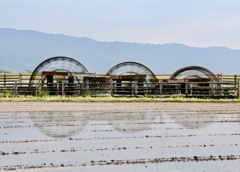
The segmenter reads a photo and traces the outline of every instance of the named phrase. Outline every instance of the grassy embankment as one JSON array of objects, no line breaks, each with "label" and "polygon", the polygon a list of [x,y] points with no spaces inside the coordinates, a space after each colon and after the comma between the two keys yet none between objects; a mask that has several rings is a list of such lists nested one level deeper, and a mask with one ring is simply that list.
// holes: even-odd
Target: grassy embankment
[{"label": "grassy embankment", "polygon": [[18,96],[16,97],[12,96],[10,97],[0,97],[0,102],[33,102],[37,101],[54,102],[240,102],[240,98],[230,99],[225,99],[227,98],[221,99],[201,98],[185,98],[181,97],[167,98],[153,98],[145,97],[139,98],[133,97],[127,98],[129,97],[78,97],[58,96],[47,96],[43,97],[33,96]]}]

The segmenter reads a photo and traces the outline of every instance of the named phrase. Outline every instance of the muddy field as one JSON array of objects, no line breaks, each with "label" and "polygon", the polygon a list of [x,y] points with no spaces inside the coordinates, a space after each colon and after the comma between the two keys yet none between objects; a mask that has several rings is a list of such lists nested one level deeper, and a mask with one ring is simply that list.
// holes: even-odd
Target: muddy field
[{"label": "muddy field", "polygon": [[147,171],[240,171],[240,103],[72,103],[36,102],[0,102],[0,170],[39,171]]}]

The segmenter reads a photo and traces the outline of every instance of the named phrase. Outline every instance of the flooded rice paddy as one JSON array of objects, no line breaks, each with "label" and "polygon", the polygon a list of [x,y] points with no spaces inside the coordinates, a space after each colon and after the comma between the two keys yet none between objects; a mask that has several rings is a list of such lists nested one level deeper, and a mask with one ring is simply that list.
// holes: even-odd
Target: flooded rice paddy
[{"label": "flooded rice paddy", "polygon": [[[185,107],[176,109],[170,107],[177,104],[168,105],[169,107],[165,109],[155,107],[162,106],[166,104],[151,105],[150,108],[136,108],[133,103],[131,107],[118,108],[124,104],[112,104],[110,109],[108,103],[101,109],[93,105],[92,109],[87,109],[88,104],[83,104],[81,109],[74,110],[50,109],[39,111],[23,111],[12,110],[0,112],[0,170],[39,171],[148,171],[240,171],[240,114],[229,110],[230,113],[226,113],[227,109],[212,111],[206,108],[206,112],[199,104],[200,111],[189,108],[183,105],[177,105]],[[113,108],[112,105],[117,107]]]}]

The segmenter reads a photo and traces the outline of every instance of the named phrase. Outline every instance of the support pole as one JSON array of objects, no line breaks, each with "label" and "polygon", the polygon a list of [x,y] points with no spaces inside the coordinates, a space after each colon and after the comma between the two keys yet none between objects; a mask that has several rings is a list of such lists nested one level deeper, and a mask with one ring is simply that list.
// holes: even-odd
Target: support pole
[{"label": "support pole", "polygon": [[19,83],[22,83],[22,73],[19,73]]},{"label": "support pole", "polygon": [[185,80],[185,95],[187,98],[188,94],[188,80]]},{"label": "support pole", "polygon": [[44,82],[43,84],[41,80],[39,81],[38,90],[38,94],[40,94],[43,90],[44,86]]},{"label": "support pole", "polygon": [[162,95],[163,93],[163,80],[159,80],[159,94]]},{"label": "support pole", "polygon": [[191,97],[193,92],[192,85],[192,84],[189,84],[189,93]]},{"label": "support pole", "polygon": [[110,90],[111,88],[111,93],[110,93],[112,97],[114,94],[114,83],[112,79],[110,85],[111,83],[110,88],[111,86]]},{"label": "support pole", "polygon": [[62,95],[65,95],[65,85],[63,80],[62,83]]},{"label": "support pole", "polygon": [[81,93],[81,83],[77,83],[79,84],[79,93],[78,91],[80,97]]},{"label": "support pole", "polygon": [[240,95],[240,79],[238,79],[238,84],[237,82],[238,91],[237,89],[238,92],[237,94],[239,99]]},{"label": "support pole", "polygon": [[18,90],[17,92],[18,88],[17,81],[15,81],[15,83],[13,87],[13,91],[15,97],[16,96],[18,95]]},{"label": "support pole", "polygon": [[214,96],[214,83],[212,78],[211,81],[211,96]]},{"label": "support pole", "polygon": [[86,80],[86,85],[85,94],[89,94],[89,80]]},{"label": "support pole", "polygon": [[6,74],[4,74],[4,82],[3,80],[4,84],[4,88],[6,85]]},{"label": "support pole", "polygon": [[135,96],[139,95],[138,94],[138,80],[135,80]]}]

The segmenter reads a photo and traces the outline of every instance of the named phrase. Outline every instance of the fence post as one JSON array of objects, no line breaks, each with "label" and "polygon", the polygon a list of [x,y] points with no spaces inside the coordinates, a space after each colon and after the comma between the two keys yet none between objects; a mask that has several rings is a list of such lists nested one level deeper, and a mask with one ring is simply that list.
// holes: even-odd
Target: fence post
[{"label": "fence post", "polygon": [[4,84],[4,88],[6,85],[6,74],[4,74],[4,82],[3,80]]},{"label": "fence post", "polygon": [[79,93],[78,91],[80,97],[81,93],[81,83],[77,83],[79,84]]},{"label": "fence post", "polygon": [[223,76],[223,74],[221,73],[219,74],[218,72],[217,77],[220,82],[222,82]]},{"label": "fence post", "polygon": [[111,91],[111,93],[110,93],[112,97],[114,94],[114,83],[112,79],[110,85],[111,89],[110,87]]},{"label": "fence post", "polygon": [[43,88],[42,86],[43,82],[42,84],[41,80],[39,80],[38,88],[38,92],[36,92],[36,95],[40,94]]},{"label": "fence post", "polygon": [[159,94],[162,95],[163,93],[163,80],[160,79],[159,82]]},{"label": "fence post", "polygon": [[238,93],[239,94],[237,94],[239,99],[240,95],[240,79],[238,79],[238,84],[237,82],[238,91],[237,89]]},{"label": "fence post", "polygon": [[88,95],[89,87],[89,80],[86,80],[86,84],[85,95],[87,93]]},{"label": "fence post", "polygon": [[211,81],[211,96],[214,96],[214,83],[212,78]]},{"label": "fence post", "polygon": [[[130,81],[130,87],[131,85],[130,89],[131,95],[132,96],[136,95],[134,94],[135,90],[135,81],[133,84],[133,81]],[[127,87],[128,87],[128,86],[127,85]],[[128,88],[127,89],[128,91]]]},{"label": "fence post", "polygon": [[[30,88],[36,88],[32,90],[34,91],[29,91],[29,90],[28,88],[28,93],[31,93],[33,96],[34,92],[36,97],[38,93],[38,87],[36,83],[35,87],[33,87],[33,83]],[[29,86],[30,86],[30,85],[29,84]]]},{"label": "fence post", "polygon": [[62,83],[62,95],[65,95],[65,85],[63,80]]},{"label": "fence post", "polygon": [[[56,87],[57,85],[57,95],[61,94],[60,93],[60,88],[59,90],[60,86],[59,87],[60,83],[57,83]],[[61,84],[62,84],[62,83],[61,82]],[[62,93],[62,90],[61,91]]]},{"label": "fence post", "polygon": [[192,85],[192,84],[189,84],[189,93],[191,97],[193,92]]},{"label": "fence post", "polygon": [[15,81],[15,83],[13,87],[13,92],[14,96],[17,96],[18,94],[18,90],[17,92],[18,88],[17,81]]},{"label": "fence post", "polygon": [[185,96],[188,96],[188,80],[185,80]]},{"label": "fence post", "polygon": [[22,83],[22,73],[19,73],[19,83]]},{"label": "fence post", "polygon": [[138,94],[138,80],[135,80],[135,96],[139,95]]}]

